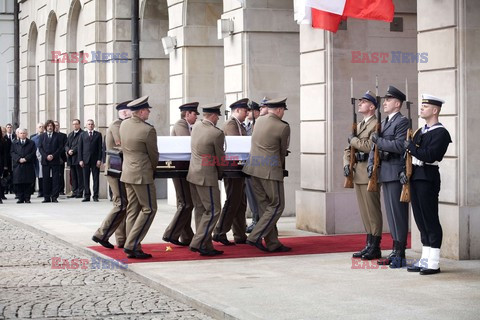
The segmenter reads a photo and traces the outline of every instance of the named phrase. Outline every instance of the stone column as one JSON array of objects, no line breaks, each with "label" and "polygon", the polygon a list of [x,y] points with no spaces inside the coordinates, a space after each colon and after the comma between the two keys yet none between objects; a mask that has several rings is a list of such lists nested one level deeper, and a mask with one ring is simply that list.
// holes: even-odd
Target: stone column
[{"label": "stone column", "polygon": [[[480,14],[480,3],[474,0],[442,1],[426,0],[417,2],[418,18],[418,51],[428,53],[428,63],[420,64],[418,69],[419,93],[429,93],[444,98],[446,102],[442,108],[440,120],[450,132],[453,142],[449,147],[446,156],[440,164],[442,186],[440,197],[439,213],[443,231],[442,256],[457,259],[480,259],[480,197],[478,196],[480,188],[480,155],[478,140],[480,133],[480,117],[477,106],[480,96],[478,85],[480,80],[478,52],[480,52],[480,44],[478,40],[480,25],[478,18]],[[412,224],[413,249],[422,250],[417,228]],[[423,125],[423,120],[418,123]]]},{"label": "stone column", "polygon": [[293,18],[293,12],[292,1],[246,1],[243,7],[237,0],[225,0],[223,19],[232,19],[234,26],[233,34],[224,39],[225,89],[225,96],[226,106],[241,98],[247,97],[259,103],[263,97],[274,98],[287,97],[288,110],[285,114],[284,120],[289,122],[291,128],[290,153],[287,159],[287,169],[289,173],[289,177],[285,179],[285,194],[286,200],[285,215],[294,215],[295,209],[295,190],[300,187],[299,165],[300,140],[299,119],[299,67],[298,52],[299,40],[298,27]]}]

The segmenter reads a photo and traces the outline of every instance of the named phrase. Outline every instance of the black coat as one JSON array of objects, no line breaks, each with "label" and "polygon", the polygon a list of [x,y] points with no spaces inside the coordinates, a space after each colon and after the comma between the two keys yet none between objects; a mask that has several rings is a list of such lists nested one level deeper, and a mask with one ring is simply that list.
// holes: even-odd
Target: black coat
[{"label": "black coat", "polygon": [[86,164],[93,164],[97,162],[102,160],[102,137],[101,133],[97,131],[93,131],[92,137],[90,139],[89,133],[86,129],[80,136],[79,141],[79,161],[83,161]]},{"label": "black coat", "polygon": [[2,176],[4,169],[5,165],[6,167],[7,148],[7,142],[3,139],[0,138],[0,177]]},{"label": "black coat", "polygon": [[65,151],[68,152],[69,150],[73,150],[73,155],[69,156],[67,152],[67,163],[69,166],[72,165],[78,165],[79,163],[79,157],[78,153],[79,149],[79,145],[80,137],[84,130],[80,129],[79,130],[75,135],[75,132],[73,131],[69,133],[67,139],[67,143],[65,147]]},{"label": "black coat", "polygon": [[7,168],[6,171],[12,172],[12,161],[10,153],[12,142],[12,141],[5,136],[4,139],[4,144],[3,146],[5,155],[4,157],[4,161],[3,166]]},{"label": "black coat", "polygon": [[[66,134],[62,132],[58,132],[58,133],[60,136],[61,143],[63,147],[63,150],[64,150],[67,143],[67,134]],[[65,151],[62,151],[61,157],[64,163],[65,162],[67,161],[67,156]]]},{"label": "black coat", "polygon": [[[35,169],[34,165],[37,160],[36,155],[36,147],[34,142],[30,139],[26,139],[24,145],[21,144],[20,140],[17,139],[12,145],[11,150],[12,163],[13,171],[13,184],[24,184],[34,183],[36,177],[35,173]],[[26,162],[24,163],[19,163],[20,158],[25,158]]]},{"label": "black coat", "polygon": [[[51,139],[49,138],[47,133],[40,135],[39,140],[39,145],[38,149],[42,157],[41,161],[42,165],[63,165],[63,160],[61,159],[61,155],[64,151],[63,138],[57,133],[53,131]],[[53,155],[53,160],[47,161],[47,155]]]}]

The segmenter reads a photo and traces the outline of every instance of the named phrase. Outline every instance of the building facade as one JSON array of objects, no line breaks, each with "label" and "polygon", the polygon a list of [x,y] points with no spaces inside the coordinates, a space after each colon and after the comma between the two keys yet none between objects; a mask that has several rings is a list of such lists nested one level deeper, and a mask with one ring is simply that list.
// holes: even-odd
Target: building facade
[{"label": "building facade", "polygon": [[[479,44],[475,35],[479,28],[480,4],[473,0],[422,0],[394,1],[396,20],[392,23],[351,19],[335,34],[294,23],[294,0],[139,0],[139,82],[141,95],[149,95],[153,108],[150,121],[161,135],[168,135],[170,126],[179,118],[178,105],[196,100],[202,103],[222,102],[226,105],[245,96],[257,101],[265,97],[289,97],[286,118],[292,129],[287,169],[285,214],[296,215],[298,228],[326,234],[363,232],[354,192],[342,188],[341,158],[351,124],[350,81],[354,79],[354,96],[358,97],[367,90],[375,90],[375,79],[378,79],[380,95],[390,83],[403,90],[407,79],[415,127],[422,124],[417,107],[420,93],[438,94],[447,100],[442,112],[442,120],[454,139],[441,166],[442,184],[440,212],[445,234],[443,255],[459,259],[476,259],[480,257],[480,219],[478,169],[473,165],[480,156],[475,139],[477,113],[466,105],[474,105],[478,96],[479,62],[475,57]],[[94,119],[102,132],[115,117],[114,105],[132,98],[132,5],[132,0],[26,0],[20,1],[20,122],[32,131],[36,123],[50,118],[59,119],[63,131],[69,131],[72,119]],[[358,54],[371,57],[373,53],[385,53],[390,56],[380,63],[358,58]],[[421,248],[414,222],[411,227],[414,250]],[[173,44],[170,52],[165,54],[161,39],[168,36]],[[167,184],[159,181],[159,197],[167,196]],[[227,22],[219,40],[217,26],[219,18]],[[426,54],[427,61],[407,58],[417,54]]]},{"label": "building facade", "polygon": [[0,100],[2,103],[0,106],[0,126],[4,126],[7,122],[11,124],[14,106],[14,26],[14,1],[0,0]]}]

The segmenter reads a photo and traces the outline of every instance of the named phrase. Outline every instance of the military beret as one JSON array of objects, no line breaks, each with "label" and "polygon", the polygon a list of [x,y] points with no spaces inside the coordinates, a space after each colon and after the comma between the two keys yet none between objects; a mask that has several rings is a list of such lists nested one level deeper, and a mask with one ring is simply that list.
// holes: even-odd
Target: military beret
[{"label": "military beret", "polygon": [[125,101],[120,103],[116,106],[116,110],[121,111],[119,110],[129,109],[129,107],[127,105],[133,100],[127,100],[129,101]]},{"label": "military beret", "polygon": [[214,103],[216,104],[209,104],[202,106],[202,111],[205,113],[214,113],[220,115],[221,115],[221,111],[220,109],[222,105],[223,104]]},{"label": "military beret", "polygon": [[362,100],[367,100],[373,103],[375,107],[375,108],[379,108],[378,107],[377,101],[373,92],[372,91],[368,91],[359,99]]},{"label": "military beret", "polygon": [[439,98],[432,95],[426,94],[422,94],[422,104],[430,104],[435,105],[441,107],[445,102],[445,101]]},{"label": "military beret", "polygon": [[390,98],[392,97],[397,99],[401,101],[402,102],[406,100],[406,95],[402,92],[393,86],[390,85],[387,90],[387,92],[385,96],[385,98]]},{"label": "military beret", "polygon": [[128,103],[127,107],[132,111],[136,111],[147,108],[151,108],[149,104],[148,105],[148,100],[149,96],[145,96],[141,97]]},{"label": "military beret", "polygon": [[197,102],[192,102],[184,104],[179,107],[180,111],[195,111],[195,112],[198,116],[199,112],[197,110],[199,103]]},{"label": "military beret", "polygon": [[259,111],[260,109],[260,108],[259,104],[252,100],[250,100],[249,105],[249,110],[255,110]]},{"label": "military beret", "polygon": [[265,102],[265,105],[269,108],[283,108],[288,111],[286,103],[287,98],[280,98],[278,99],[272,99]]},{"label": "military beret", "polygon": [[242,108],[248,109],[249,108],[248,105],[249,99],[247,98],[243,98],[233,103],[229,106],[231,109]]}]

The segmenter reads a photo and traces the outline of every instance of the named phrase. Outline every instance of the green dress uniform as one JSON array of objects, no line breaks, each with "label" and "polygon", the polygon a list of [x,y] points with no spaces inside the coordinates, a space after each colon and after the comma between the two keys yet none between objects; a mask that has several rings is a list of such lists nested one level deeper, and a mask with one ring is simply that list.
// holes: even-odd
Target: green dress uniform
[{"label": "green dress uniform", "polygon": [[[224,178],[224,183],[226,194],[226,199],[219,219],[214,232],[213,240],[227,245],[231,245],[234,243],[229,242],[226,235],[229,230],[232,229],[235,243],[241,244],[245,242],[247,237],[245,233],[246,229],[246,211],[247,203],[245,191],[245,178]],[[247,136],[246,129],[238,119],[233,116],[225,123],[223,129],[225,136]],[[248,109],[248,99],[242,99],[230,105],[230,109],[243,108]]]},{"label": "green dress uniform", "polygon": [[[205,255],[214,255],[214,249],[212,241],[212,233],[221,211],[220,196],[220,192],[218,182],[223,176],[223,168],[220,161],[224,158],[224,143],[225,137],[223,131],[218,128],[209,120],[204,119],[195,124],[192,131],[191,149],[191,159],[187,179],[190,184],[192,198],[195,208],[196,232],[190,244],[190,249]],[[216,106],[207,106],[202,110],[205,112],[219,112],[220,106]]]},{"label": "green dress uniform", "polygon": [[[107,173],[110,166],[109,156],[107,153],[105,167],[106,178],[112,192],[112,199],[113,207],[103,221],[100,227],[94,234],[93,240],[99,239],[102,241],[107,241],[114,232],[118,248],[123,248],[126,240],[126,217],[127,199],[125,185],[119,178],[107,175]],[[115,143],[121,141],[120,134],[120,126],[123,120],[119,118],[113,121],[108,128],[105,138],[106,150],[118,149],[122,148]],[[132,101],[128,101],[118,104],[116,108],[118,110],[127,109],[127,104]]]},{"label": "green dress uniform", "polygon": [[[123,121],[120,127],[120,136],[122,144],[123,158],[121,181],[125,184],[127,195],[127,208],[126,231],[127,237],[124,247],[124,251],[128,253],[132,251],[141,251],[141,242],[151,226],[157,210],[156,191],[154,183],[154,175],[158,160],[157,136],[155,128],[135,115],[132,115],[132,117]],[[142,98],[130,102],[129,106],[132,111],[143,109]]]},{"label": "green dress uniform", "polygon": [[[164,232],[163,236],[163,240],[172,243],[182,245],[188,245],[192,240],[194,233],[191,227],[191,219],[194,206],[190,190],[190,185],[186,178],[172,178],[176,194],[177,210],[172,220]],[[174,125],[171,132],[171,136],[191,136],[191,127],[185,119],[179,119]],[[185,104],[179,107],[180,111],[197,111],[198,102],[194,102]],[[175,167],[182,166],[182,163],[175,163]]]},{"label": "green dress uniform", "polygon": [[[257,119],[255,130],[253,131],[250,156],[244,167],[243,172],[251,176],[253,189],[258,201],[260,218],[255,227],[247,238],[247,243],[256,246],[262,250],[267,250],[271,252],[280,251],[287,247],[283,246],[279,240],[276,224],[283,212],[285,204],[283,171],[290,137],[290,128],[288,123],[282,120],[275,114],[270,113]],[[269,108],[285,105],[285,100],[272,100],[265,102]],[[266,249],[263,247],[262,240],[264,238],[266,245]]]}]

